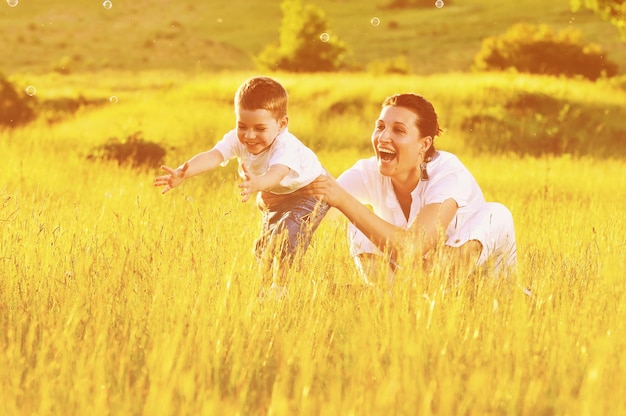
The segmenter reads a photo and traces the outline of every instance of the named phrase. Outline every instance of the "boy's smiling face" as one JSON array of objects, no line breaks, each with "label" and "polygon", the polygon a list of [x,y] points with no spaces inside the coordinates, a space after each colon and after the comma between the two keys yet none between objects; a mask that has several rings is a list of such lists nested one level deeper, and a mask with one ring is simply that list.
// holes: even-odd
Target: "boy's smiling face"
[{"label": "boy's smiling face", "polygon": [[278,120],[273,116],[271,112],[265,109],[248,110],[237,108],[236,113],[237,136],[239,140],[246,148],[251,153],[256,155],[261,153],[266,150],[271,146],[278,134],[282,132],[287,126],[289,117],[285,116]]}]

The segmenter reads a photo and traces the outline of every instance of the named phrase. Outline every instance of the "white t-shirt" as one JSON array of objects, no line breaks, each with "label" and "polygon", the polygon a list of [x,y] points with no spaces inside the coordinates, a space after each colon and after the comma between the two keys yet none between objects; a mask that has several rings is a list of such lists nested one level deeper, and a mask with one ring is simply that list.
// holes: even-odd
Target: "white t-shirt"
[{"label": "white t-shirt", "polygon": [[279,185],[269,191],[278,194],[288,194],[307,185],[325,172],[315,153],[301,142],[297,137],[285,130],[278,135],[270,147],[261,153],[256,155],[251,154],[239,140],[235,128],[225,135],[214,147],[221,153],[224,158],[223,167],[233,158],[238,158],[240,177],[244,177],[241,164],[245,162],[252,174],[259,175],[265,173],[270,166],[280,164],[290,168],[290,172],[281,181]]},{"label": "white t-shirt", "polygon": [[[388,222],[406,229],[415,219],[420,210],[427,204],[441,203],[450,198],[454,199],[459,207],[446,232],[446,245],[457,247],[472,239],[472,217],[485,207],[486,203],[482,191],[471,173],[454,154],[439,150],[434,158],[427,165],[429,180],[420,180],[416,188],[411,192],[412,200],[408,221],[405,216],[395,194],[390,178],[379,173],[375,157],[360,160],[337,179],[339,184],[363,204],[371,206],[377,215]],[[374,245],[358,230],[352,224],[350,228],[351,244],[351,251],[353,255],[378,252]]]}]

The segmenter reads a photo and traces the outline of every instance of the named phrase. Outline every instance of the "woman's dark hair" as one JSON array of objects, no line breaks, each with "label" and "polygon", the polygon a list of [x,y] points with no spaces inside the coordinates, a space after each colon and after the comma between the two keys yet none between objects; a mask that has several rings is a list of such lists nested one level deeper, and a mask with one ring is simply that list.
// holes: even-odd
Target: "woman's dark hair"
[{"label": "woman's dark hair", "polygon": [[422,137],[430,136],[433,140],[431,147],[426,151],[425,160],[428,161],[433,157],[436,151],[434,144],[434,138],[443,132],[439,127],[437,115],[433,106],[430,102],[420,95],[412,93],[406,93],[402,94],[396,94],[386,98],[381,106],[393,106],[404,107],[414,112],[417,116],[416,125]]}]

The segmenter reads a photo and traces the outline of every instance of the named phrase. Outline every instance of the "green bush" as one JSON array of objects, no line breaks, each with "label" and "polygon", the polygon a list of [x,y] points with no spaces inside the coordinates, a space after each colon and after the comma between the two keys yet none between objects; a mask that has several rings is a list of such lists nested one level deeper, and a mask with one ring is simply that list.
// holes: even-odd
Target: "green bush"
[{"label": "green bush", "polygon": [[389,59],[385,60],[376,60],[369,63],[367,67],[368,72],[376,75],[395,74],[405,74],[403,75],[411,74],[412,71],[411,66],[407,59],[405,55],[401,55],[394,58]]},{"label": "green bush", "polygon": [[15,88],[5,77],[0,74],[0,126],[14,127],[21,124],[25,124],[35,118],[36,114],[33,105],[37,99],[25,93],[19,93]]},{"label": "green bush", "polygon": [[512,153],[535,156],[569,154],[576,155],[591,155],[599,157],[608,157],[626,153],[625,129],[621,120],[624,112],[617,108],[611,108],[590,103],[575,102],[541,93],[525,92],[506,98],[503,103],[493,105],[488,108],[478,108],[464,116],[459,127],[463,133],[465,144],[478,152]]},{"label": "green bush", "polygon": [[115,161],[121,166],[129,166],[135,168],[150,168],[161,166],[167,151],[161,145],[144,140],[141,132],[135,132],[124,140],[113,137],[108,139],[103,145],[97,146],[87,158],[91,160]]},{"label": "green bush", "polygon": [[580,76],[594,81],[602,76],[610,77],[617,74],[618,68],[615,63],[607,59],[605,51],[598,45],[590,43],[585,43],[579,31],[567,29],[556,34],[546,25],[517,24],[511,27],[504,35],[486,38],[482,43],[482,47],[474,59],[473,70],[505,70],[513,68],[519,72],[571,77]]},{"label": "green bush", "polygon": [[319,7],[309,4],[303,5],[300,0],[284,0],[281,4],[283,15],[280,30],[279,45],[269,45],[255,58],[255,62],[261,70],[280,70],[292,72],[315,72],[332,71],[344,68],[346,64],[346,56],[347,48],[345,44],[330,34],[325,14]]},{"label": "green bush", "polygon": [[[421,8],[436,7],[436,0],[389,0],[380,7],[386,9],[398,9],[417,8]],[[448,6],[452,4],[452,0],[442,0],[443,4],[442,8],[443,7]]]},{"label": "green bush", "polygon": [[573,11],[578,11],[581,7],[592,11],[601,17],[601,18],[610,22],[618,29],[621,35],[622,39],[626,41],[626,2],[622,0],[570,0],[570,4]]}]

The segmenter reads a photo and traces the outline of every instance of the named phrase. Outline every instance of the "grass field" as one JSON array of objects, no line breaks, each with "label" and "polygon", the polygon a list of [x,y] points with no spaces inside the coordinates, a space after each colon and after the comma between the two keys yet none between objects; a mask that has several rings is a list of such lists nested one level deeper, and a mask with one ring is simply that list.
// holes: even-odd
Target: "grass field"
[{"label": "grass field", "polygon": [[[528,156],[475,151],[464,141],[462,132],[452,128],[440,140],[440,148],[455,150],[477,177],[488,199],[501,201],[511,208],[516,222],[520,267],[519,284],[533,290],[529,298],[514,284],[510,291],[486,281],[452,287],[438,273],[405,272],[391,293],[361,287],[350,262],[344,237],[345,223],[340,216],[324,220],[300,269],[292,274],[288,298],[281,302],[259,302],[258,276],[251,248],[258,231],[259,216],[252,204],[238,203],[235,172],[231,167],[191,181],[163,197],[151,186],[156,166],[141,171],[86,159],[91,149],[109,137],[123,137],[135,131],[168,146],[167,163],[176,164],[213,143],[232,123],[231,93],[247,73],[191,78],[167,72],[137,74],[110,72],[97,77],[43,75],[35,79],[44,101],[84,94],[101,103],[79,109],[75,114],[48,114],[23,128],[0,131],[0,154],[5,155],[0,184],[0,349],[0,412],[7,415],[42,414],[521,414],[620,414],[624,408],[625,316],[626,222],[618,209],[626,184],[626,166],[621,158],[604,158],[581,155]],[[292,127],[304,137],[319,129],[314,146],[323,162],[335,175],[369,152],[367,139],[380,97],[405,85],[419,85],[439,107],[446,125],[456,126],[467,108],[447,103],[511,89],[510,75],[466,79],[455,75],[397,77],[380,86],[369,75],[281,75],[292,95]],[[602,106],[623,106],[624,92],[593,84],[533,77],[517,77],[516,84],[527,87],[570,91]],[[329,104],[360,102],[364,105],[320,126],[320,114],[327,114]],[[336,147],[333,131],[331,125],[344,126],[344,144]],[[113,93],[120,95],[116,104],[106,99]],[[478,99],[476,105],[489,105],[489,100]]]},{"label": "grass field", "polygon": [[152,184],[158,164],[136,169],[88,157],[111,137],[124,141],[136,134],[167,149],[164,162],[172,166],[207,148],[233,126],[232,96],[239,83],[255,73],[250,57],[276,38],[280,14],[279,1],[253,2],[239,0],[208,6],[185,1],[115,1],[109,10],[100,2],[21,0],[16,8],[0,4],[0,68],[20,91],[36,86],[31,102],[39,117],[23,127],[0,129],[0,348],[0,415],[321,415],[620,415],[626,407],[626,220],[621,210],[626,190],[626,92],[615,84],[513,74],[465,73],[484,36],[499,34],[516,21],[542,22],[558,28],[573,26],[609,50],[610,57],[626,67],[626,53],[615,28],[587,13],[571,14],[567,2],[458,0],[440,9],[399,12],[378,8],[378,1],[318,1],[360,65],[406,52],[416,75],[379,77],[369,74],[274,74],[290,92],[290,129],[311,146],[334,176],[370,153],[369,136],[382,99],[391,93],[410,90],[422,93],[435,104],[446,133],[435,142],[439,148],[455,152],[475,175],[488,200],[502,201],[514,214],[518,242],[519,277],[510,283],[459,281],[452,287],[441,271],[402,270],[392,291],[361,286],[347,251],[344,218],[331,214],[320,227],[300,269],[293,271],[286,300],[259,301],[259,277],[252,250],[261,217],[252,203],[240,204],[234,165],[194,179],[164,196]]}]

